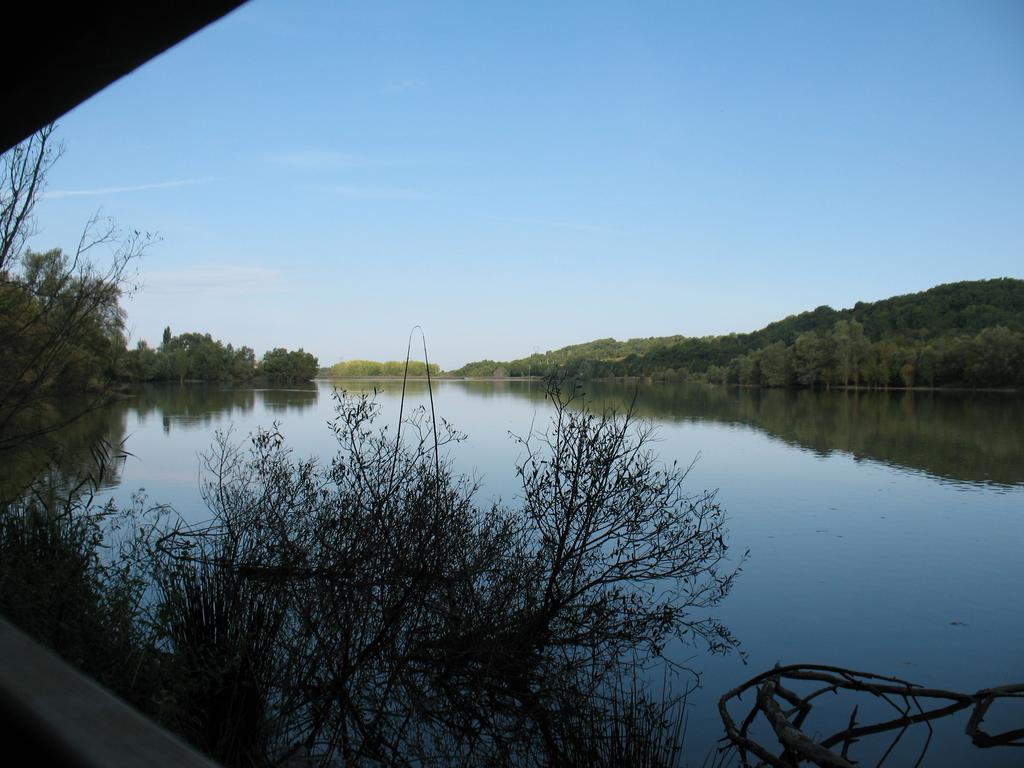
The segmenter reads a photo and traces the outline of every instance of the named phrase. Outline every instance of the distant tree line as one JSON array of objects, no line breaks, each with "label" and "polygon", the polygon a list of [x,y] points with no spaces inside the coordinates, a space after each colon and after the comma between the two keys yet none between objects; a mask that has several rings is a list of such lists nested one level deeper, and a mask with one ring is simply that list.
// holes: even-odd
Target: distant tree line
[{"label": "distant tree line", "polygon": [[[342,377],[351,377],[404,376],[406,369],[406,361],[392,361],[380,362],[364,360],[351,360],[337,363],[326,370],[328,375]],[[408,375],[413,376],[426,376],[427,368],[424,362],[410,360],[408,364]],[[430,364],[429,369],[430,375],[436,376],[441,373],[439,366],[435,364]]]},{"label": "distant tree line", "polygon": [[281,381],[308,381],[318,373],[318,358],[301,349],[294,352],[280,347],[269,351],[258,362],[252,348],[245,346],[237,348],[212,338],[210,334],[186,333],[174,336],[168,326],[164,331],[160,346],[154,349],[144,341],[139,341],[136,347],[125,355],[123,372],[133,382],[184,381],[248,381],[259,378]]},{"label": "distant tree line", "polygon": [[478,361],[451,372],[455,375],[478,377],[564,374],[584,379],[643,377],[671,380],[699,379],[708,381],[770,387],[897,386],[946,386],[1003,387],[1024,385],[1024,280],[1004,279],[946,284],[923,292],[839,310],[823,307],[787,318],[752,333],[709,337],[656,337],[624,341],[602,339],[508,362]]}]

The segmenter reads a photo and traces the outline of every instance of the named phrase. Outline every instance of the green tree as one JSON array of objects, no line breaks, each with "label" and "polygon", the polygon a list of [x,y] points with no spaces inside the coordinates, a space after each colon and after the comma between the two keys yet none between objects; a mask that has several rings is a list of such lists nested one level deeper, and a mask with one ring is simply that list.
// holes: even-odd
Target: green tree
[{"label": "green tree", "polygon": [[789,370],[787,350],[783,342],[779,341],[764,348],[761,353],[760,366],[761,380],[764,385],[770,387],[785,387],[788,383],[790,374]]},{"label": "green tree", "polygon": [[880,382],[883,387],[888,387],[894,378],[896,374],[894,362],[898,349],[895,343],[890,341],[881,341],[876,344],[879,376]]},{"label": "green tree", "polygon": [[143,382],[150,382],[160,379],[160,354],[148,346],[144,340],[139,340],[134,351],[128,353],[126,365],[129,377],[134,381]]},{"label": "green tree", "polygon": [[[209,333],[185,333],[176,337],[171,335],[169,327],[164,330],[161,346],[155,351],[142,343],[128,354],[127,372],[134,381],[176,381],[183,382],[187,379],[202,381],[247,381],[255,376],[257,368],[253,349],[245,345],[236,350],[231,344],[224,345],[221,341],[213,339]],[[153,362],[143,364],[138,357],[144,357]]]},{"label": "green tree", "polygon": [[982,330],[974,339],[972,359],[968,374],[970,383],[979,386],[1003,386],[1021,381],[1021,366],[1024,361],[1024,334],[1014,332],[1002,325]]},{"label": "green tree", "polygon": [[856,386],[860,384],[862,368],[869,351],[869,344],[865,337],[862,325],[855,320],[839,320],[834,324],[831,336],[833,341],[836,366],[836,383],[843,385],[852,383]]},{"label": "green tree", "polygon": [[[0,304],[0,452],[10,450],[55,431],[105,401],[122,366],[120,359],[124,352],[123,315],[118,302],[127,287],[128,268],[152,240],[151,236],[136,231],[125,235],[109,220],[96,216],[88,221],[75,250],[65,254],[60,248],[36,253],[26,246],[34,227],[34,210],[50,169],[62,152],[54,142],[52,125],[0,156]],[[84,393],[77,408],[66,410],[58,420],[50,417],[44,404],[58,394],[69,391]],[[106,251],[108,266],[101,268],[96,260]]]},{"label": "green tree", "polygon": [[913,362],[907,361],[900,368],[900,377],[904,386],[908,388],[913,387],[915,383],[916,370]]},{"label": "green tree", "polygon": [[317,358],[301,349],[294,351],[290,351],[284,348],[276,348],[265,353],[260,368],[260,373],[271,380],[290,381],[309,381],[317,374],[319,367]]},{"label": "green tree", "polygon": [[929,387],[934,387],[936,382],[936,374],[940,358],[940,354],[933,344],[927,344],[920,352],[917,359],[917,380],[925,384]]},{"label": "green tree", "polygon": [[819,335],[813,332],[806,332],[799,335],[795,341],[792,350],[792,366],[795,378],[798,384],[807,387],[814,387],[820,380],[820,374],[825,365],[823,349]]},{"label": "green tree", "polygon": [[737,371],[738,383],[744,385],[759,385],[761,380],[760,350],[746,354],[737,359]]}]

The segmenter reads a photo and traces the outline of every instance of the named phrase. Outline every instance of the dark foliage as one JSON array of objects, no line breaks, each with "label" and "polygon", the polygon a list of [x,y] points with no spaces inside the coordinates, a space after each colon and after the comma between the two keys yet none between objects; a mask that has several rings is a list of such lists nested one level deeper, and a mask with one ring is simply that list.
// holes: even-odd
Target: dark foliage
[{"label": "dark foliage", "polygon": [[[688,496],[683,490],[684,471],[660,465],[647,450],[650,433],[633,425],[630,414],[601,416],[573,409],[555,394],[556,418],[548,433],[524,437],[523,507],[476,506],[472,481],[452,475],[448,462],[438,463],[422,411],[404,424],[410,440],[400,441],[372,425],[378,409],[372,398],[339,396],[335,430],[340,454],[328,465],[292,458],[277,431],[256,434],[250,452],[242,452],[225,436],[207,458],[205,493],[214,521],[197,529],[182,525],[160,538],[157,573],[162,593],[159,624],[178,682],[165,698],[177,703],[168,720],[219,759],[232,766],[299,755],[316,763],[453,764],[578,764],[631,758],[634,764],[672,764],[680,753],[670,718],[672,698],[654,702],[641,682],[627,689],[622,682],[657,661],[668,638],[678,637],[723,651],[736,645],[729,632],[706,613],[728,593],[736,568],[725,564],[724,516],[711,495]],[[438,448],[452,445],[460,436],[445,424]]]},{"label": "dark foliage", "polygon": [[56,481],[60,474],[47,475],[22,497],[0,504],[0,613],[78,668],[144,710],[149,708],[148,694],[155,690],[155,671],[140,607],[147,582],[139,568],[145,535],[139,527],[143,522],[140,508],[120,511],[109,505],[98,507],[92,503],[92,493],[109,462],[118,459],[108,448],[96,451],[96,472],[70,484]]}]

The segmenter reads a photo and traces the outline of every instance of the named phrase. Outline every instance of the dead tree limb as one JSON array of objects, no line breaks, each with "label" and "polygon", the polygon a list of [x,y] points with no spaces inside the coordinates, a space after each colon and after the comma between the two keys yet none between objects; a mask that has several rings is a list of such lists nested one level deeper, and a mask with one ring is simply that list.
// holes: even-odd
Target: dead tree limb
[{"label": "dead tree limb", "polygon": [[[985,689],[970,693],[923,687],[901,679],[832,666],[800,664],[776,667],[752,678],[724,694],[719,701],[719,711],[726,733],[724,749],[736,749],[742,766],[772,766],[776,768],[793,768],[806,763],[824,768],[852,768],[856,763],[849,755],[850,748],[865,737],[894,734],[877,765],[882,765],[910,727],[923,724],[929,734],[915,764],[920,765],[931,741],[931,722],[971,708],[971,714],[965,731],[977,748],[1024,746],[1024,727],[989,735],[980,727],[992,704],[1001,699],[1024,698],[1024,683]],[[893,718],[858,724],[859,706],[854,706],[844,728],[830,735],[811,737],[803,727],[817,700],[826,693],[867,695],[883,702],[896,713]],[[779,744],[774,746],[760,743],[751,736],[751,729],[760,716],[767,722]],[[738,726],[729,710],[729,702],[740,700],[747,691],[753,691],[753,703]],[[813,686],[809,693],[799,694],[783,681]]]}]

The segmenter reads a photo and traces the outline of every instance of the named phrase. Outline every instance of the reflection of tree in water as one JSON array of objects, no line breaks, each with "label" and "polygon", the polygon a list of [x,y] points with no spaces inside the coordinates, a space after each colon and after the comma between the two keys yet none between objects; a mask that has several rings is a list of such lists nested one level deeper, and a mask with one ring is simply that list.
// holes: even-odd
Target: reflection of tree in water
[{"label": "reflection of tree in water", "polygon": [[[0,481],[0,498],[11,498],[35,480],[42,479],[46,485],[61,489],[91,473],[95,475],[97,462],[94,453],[98,447],[105,445],[117,448],[124,442],[128,432],[129,414],[134,411],[140,424],[151,418],[159,418],[167,434],[173,427],[208,427],[216,420],[252,413],[258,400],[271,411],[298,411],[314,406],[318,398],[317,386],[259,390],[190,385],[180,386],[147,385],[133,390],[130,394],[87,412],[62,429],[2,456],[6,470]],[[71,397],[47,402],[33,414],[35,419],[60,423],[79,406]],[[99,489],[116,487],[120,480],[121,462],[107,462],[102,477],[97,478]],[[123,446],[130,454],[131,444]]]},{"label": "reflection of tree in water", "polygon": [[286,389],[236,389],[191,384],[180,386],[165,386],[155,385],[140,387],[137,391],[133,404],[139,415],[140,422],[144,421],[151,415],[156,415],[161,419],[164,431],[170,433],[172,426],[182,427],[208,426],[216,420],[246,415],[253,411],[258,402],[271,411],[302,411],[316,404],[318,397],[317,385],[297,386]]},{"label": "reflection of tree in water", "polygon": [[255,404],[255,391],[250,389],[230,389],[211,386],[193,385],[171,386],[150,385],[137,388],[131,403],[133,408],[138,414],[139,422],[144,423],[151,414],[161,419],[164,432],[170,433],[172,425],[180,426],[199,425],[208,426],[214,419],[224,416],[243,415],[252,411]]},{"label": "reflection of tree in water", "polygon": [[[543,402],[547,400],[545,382],[537,380],[497,380],[446,380],[434,381],[432,385],[435,394],[447,387],[456,387],[477,398],[505,398],[511,396]],[[378,392],[388,395],[400,395],[403,388],[402,380],[391,379],[346,379],[331,382],[335,390],[358,394]],[[410,379],[405,384],[406,397],[426,398],[428,394],[426,379]]]},{"label": "reflection of tree in water", "polygon": [[[948,480],[1011,485],[1024,482],[1024,436],[1016,425],[1024,423],[1024,397],[1003,393],[927,391],[838,391],[834,392],[751,389],[718,386],[590,382],[583,386],[592,405],[598,408],[608,405],[624,409],[637,391],[636,414],[658,420],[708,422],[749,425],[795,446],[827,455],[834,451],[920,471]],[[532,397],[523,385],[510,389],[519,395]]]},{"label": "reflection of tree in water", "polygon": [[[16,451],[9,451],[0,456],[5,466],[0,482],[0,499],[11,499],[34,483],[63,492],[88,475],[94,478],[98,489],[112,488],[119,483],[122,461],[104,461],[102,475],[97,475],[96,451],[108,446],[115,449],[124,442],[127,431],[127,401],[118,400],[105,407],[88,411],[61,429],[22,446]],[[46,403],[35,416],[40,419],[52,419],[54,423],[59,423],[80,410],[79,404],[68,398],[60,401]]]},{"label": "reflection of tree in water", "polygon": [[259,390],[259,395],[265,408],[273,412],[298,412],[306,409],[316,404],[318,400],[319,390],[318,385],[310,383],[306,385],[299,385],[286,389],[269,389]]}]

